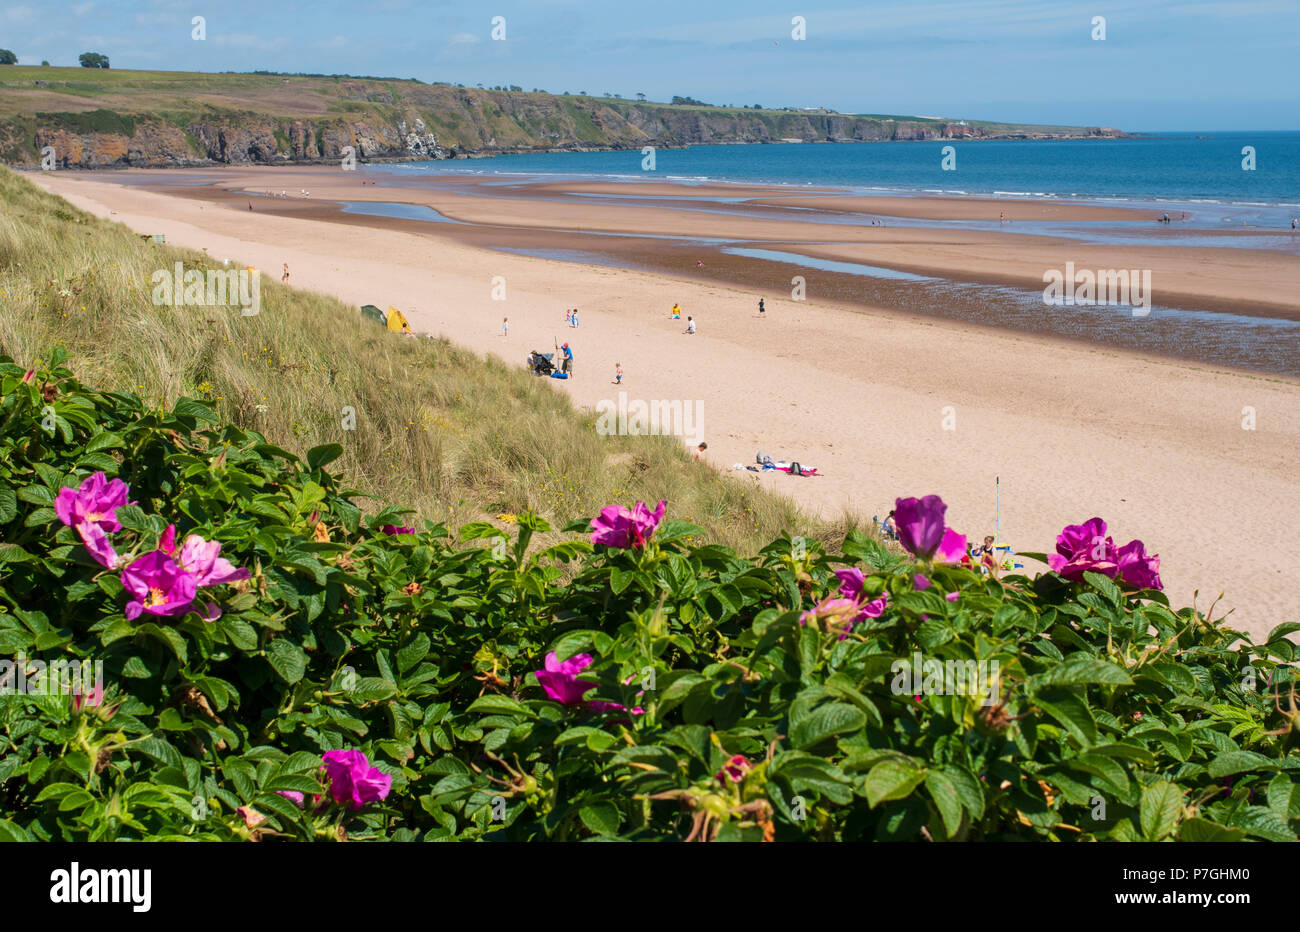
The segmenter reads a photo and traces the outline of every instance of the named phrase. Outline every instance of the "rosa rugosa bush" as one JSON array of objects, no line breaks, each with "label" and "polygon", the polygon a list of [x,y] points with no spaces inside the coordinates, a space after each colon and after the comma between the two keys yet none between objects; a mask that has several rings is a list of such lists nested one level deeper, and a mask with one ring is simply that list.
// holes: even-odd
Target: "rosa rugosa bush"
[{"label": "rosa rugosa bush", "polygon": [[[158,411],[132,395],[98,392],[80,385],[57,352],[39,373],[0,359],[0,839],[30,840],[143,839],[632,840],[1295,840],[1300,814],[1294,623],[1279,625],[1261,644],[1189,608],[1172,609],[1158,587],[1158,563],[1140,546],[1101,543],[1095,556],[1075,540],[1093,524],[1065,528],[1055,563],[1068,572],[990,579],[965,566],[938,497],[899,500],[901,555],[856,532],[833,554],[801,539],[780,538],[753,557],[692,543],[702,532],[657,506],[627,502],[554,530],[540,515],[518,514],[510,533],[485,522],[450,531],[391,505],[372,512],[327,468],[342,448],[321,445],[300,459],[189,398]],[[67,664],[101,665],[104,680],[67,682]]]}]

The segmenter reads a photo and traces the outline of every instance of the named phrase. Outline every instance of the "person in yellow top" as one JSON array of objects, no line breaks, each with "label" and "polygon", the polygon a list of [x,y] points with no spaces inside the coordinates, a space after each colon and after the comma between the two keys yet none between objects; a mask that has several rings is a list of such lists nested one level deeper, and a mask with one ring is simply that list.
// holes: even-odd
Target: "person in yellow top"
[{"label": "person in yellow top", "polygon": [[680,320],[681,310],[679,305],[675,303],[672,308],[672,319],[676,320]]}]

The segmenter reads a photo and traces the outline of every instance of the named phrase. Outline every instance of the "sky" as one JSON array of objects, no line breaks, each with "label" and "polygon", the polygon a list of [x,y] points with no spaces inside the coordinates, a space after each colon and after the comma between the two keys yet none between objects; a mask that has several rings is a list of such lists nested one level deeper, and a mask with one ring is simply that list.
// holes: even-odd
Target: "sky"
[{"label": "sky", "polygon": [[[1110,126],[1131,131],[1300,130],[1300,0],[894,0],[861,2],[793,0],[473,0],[465,3],[429,0],[117,0],[6,0],[0,12],[0,48],[13,50],[24,64],[74,65],[81,51],[102,52],[117,69],[339,73],[598,94],[666,100],[678,94],[717,104],[808,107],[822,106],[847,113],[918,115],[1014,122]],[[206,38],[193,39],[195,16],[203,16]]]}]

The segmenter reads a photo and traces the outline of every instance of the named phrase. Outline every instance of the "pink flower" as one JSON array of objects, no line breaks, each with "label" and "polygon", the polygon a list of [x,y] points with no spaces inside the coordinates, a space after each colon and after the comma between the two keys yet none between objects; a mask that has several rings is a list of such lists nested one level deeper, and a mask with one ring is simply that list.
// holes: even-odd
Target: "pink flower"
[{"label": "pink flower", "polygon": [[931,581],[923,575],[919,574],[915,574],[913,578],[914,580],[914,586],[917,591],[923,591],[927,589],[931,586]]},{"label": "pink flower", "polygon": [[249,578],[251,574],[247,569],[234,567],[230,562],[219,556],[221,545],[214,541],[205,541],[200,535],[188,535],[179,553],[179,563],[184,571],[194,576],[196,586],[204,586],[217,585]]},{"label": "pink flower", "polygon": [[85,709],[95,708],[101,705],[103,698],[103,688],[101,684],[97,683],[90,691],[83,694],[79,693],[74,693],[72,700],[72,708],[74,712],[79,712]]},{"label": "pink flower", "polygon": [[329,794],[336,803],[346,804],[353,809],[361,809],[367,803],[383,800],[391,790],[392,777],[371,766],[365,754],[357,750],[326,751],[323,757],[323,765],[330,783]]},{"label": "pink flower", "polygon": [[170,523],[161,536],[159,543],[158,548],[168,555],[175,556],[175,525]]},{"label": "pink flower", "polygon": [[1056,553],[1048,554],[1048,564],[1053,571],[1072,581],[1080,581],[1086,571],[1098,572],[1133,588],[1162,589],[1162,583],[1158,575],[1159,555],[1146,555],[1143,542],[1134,540],[1121,547],[1116,547],[1111,537],[1106,536],[1107,526],[1105,520],[1095,517],[1079,525],[1066,526],[1057,537]]},{"label": "pink flower", "polygon": [[196,593],[195,578],[178,567],[174,561],[161,551],[155,550],[139,558],[122,571],[121,580],[125,589],[136,598],[126,605],[125,617],[132,621],[143,613],[159,616],[183,615],[192,607]]},{"label": "pink flower", "polygon": [[741,782],[746,774],[754,766],[742,755],[734,755],[715,776],[716,779],[724,781],[729,778],[736,783]]},{"label": "pink flower", "polygon": [[1102,573],[1112,578],[1116,575],[1115,557],[1116,553],[1113,541],[1106,533],[1107,527],[1106,522],[1097,516],[1079,525],[1066,526],[1058,535],[1055,554],[1048,554],[1048,562],[1051,569],[1068,579],[1076,581],[1081,580],[1085,570]]},{"label": "pink flower", "polygon": [[99,471],[84,480],[78,490],[66,487],[59,490],[54,505],[56,514],[65,525],[76,527],[84,523],[99,525],[103,531],[111,533],[121,530],[121,525],[115,518],[116,509],[127,504],[128,486],[118,478],[108,482],[105,472]]},{"label": "pink flower", "polygon": [[840,592],[843,597],[855,600],[859,599],[865,582],[865,576],[859,568],[851,568],[839,569],[834,572],[840,583]]},{"label": "pink flower", "polygon": [[578,654],[561,663],[555,651],[546,654],[543,670],[535,671],[535,675],[549,698],[567,706],[573,706],[582,704],[584,694],[597,686],[593,683],[580,683],[575,677],[593,663],[593,658],[588,654]]},{"label": "pink flower", "polygon": [[960,599],[960,592],[953,592],[946,594],[945,599],[949,602],[956,602]]},{"label": "pink flower", "polygon": [[859,620],[866,618],[877,618],[881,616],[888,604],[889,597],[887,593],[883,593],[880,597],[866,604],[862,609],[858,619]]},{"label": "pink flower", "polygon": [[943,536],[935,554],[935,559],[940,562],[959,563],[966,554],[967,546],[967,536],[959,533],[950,528],[945,528]]},{"label": "pink flower", "polygon": [[1117,549],[1116,558],[1119,581],[1137,589],[1162,589],[1162,583],[1158,574],[1160,560],[1158,555],[1146,556],[1144,545],[1141,541],[1135,540]]},{"label": "pink flower", "polygon": [[304,803],[304,796],[302,792],[296,791],[275,791],[281,796],[295,803],[300,809]]},{"label": "pink flower", "polygon": [[414,534],[416,529],[406,526],[399,526],[387,524],[381,527],[381,532],[387,535],[392,536],[403,534]]},{"label": "pink flower", "polygon": [[945,533],[944,517],[947,506],[938,495],[928,495],[921,499],[911,498],[896,498],[894,519],[900,543],[912,554],[922,559],[930,559],[942,543]]},{"label": "pink flower", "polygon": [[597,517],[592,519],[590,526],[592,530],[591,542],[621,549],[643,546],[662,520],[666,507],[666,500],[660,500],[655,511],[651,512],[645,502],[638,502],[634,510],[614,505],[605,507]]},{"label": "pink flower", "polygon": [[107,535],[99,523],[83,522],[76,525],[76,529],[89,555],[101,565],[111,570],[116,568],[120,558],[110,543]]}]

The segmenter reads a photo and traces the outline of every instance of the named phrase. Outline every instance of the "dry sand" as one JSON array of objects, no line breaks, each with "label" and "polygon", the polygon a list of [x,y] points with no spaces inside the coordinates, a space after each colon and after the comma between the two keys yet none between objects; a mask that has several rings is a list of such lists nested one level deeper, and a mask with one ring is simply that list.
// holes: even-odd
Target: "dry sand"
[{"label": "dry sand", "polygon": [[[303,210],[307,202],[259,201],[250,213],[244,197],[212,202],[121,185],[117,176],[59,173],[34,179],[78,206],[177,244],[256,266],[274,277],[287,261],[294,285],[337,296],[350,304],[396,305],[417,328],[518,365],[530,349],[551,350],[555,338],[575,345],[576,379],[552,384],[582,408],[619,397],[700,401],[709,460],[728,472],[733,462],[753,463],[756,449],[821,468],[819,479],[733,471],[737,481],[760,482],[821,513],[885,514],[895,497],[939,493],[949,504],[948,523],[975,538],[995,529],[995,477],[1000,477],[1000,540],[1027,551],[1050,551],[1061,526],[1101,515],[1119,544],[1138,537],[1162,557],[1161,573],[1172,604],[1185,605],[1198,587],[1202,609],[1223,589],[1236,625],[1257,634],[1297,617],[1298,600],[1283,564],[1284,542],[1300,523],[1300,382],[1118,353],[1029,335],[858,310],[816,298],[800,303],[768,295],[766,319],[758,318],[755,293],[677,276],[513,256],[463,244],[462,227],[373,222],[375,229],[295,215],[271,216],[265,209]],[[629,219],[623,211],[518,198],[471,206],[491,222],[543,226],[557,220],[586,229],[663,222],[664,212],[648,210]],[[254,190],[309,187],[313,198],[362,199],[356,180],[281,169],[241,173],[236,181],[259,178]],[[1221,264],[1241,291],[1259,287],[1232,266],[1276,276],[1275,263],[1235,250]],[[1014,263],[1012,246],[993,237],[978,242],[988,261]],[[667,313],[675,300],[699,322],[699,334],[687,337]],[[417,202],[424,194],[365,186],[370,198]],[[1207,259],[1172,249],[1162,261],[1195,269]],[[706,229],[729,220],[683,213],[673,221]],[[918,243],[894,259],[921,262],[936,246]],[[581,328],[565,328],[564,310],[581,308]],[[506,281],[507,301],[492,300],[493,278]],[[1253,408],[1258,428],[1242,429],[1245,407]],[[611,385],[616,360],[625,367],[624,385]],[[500,336],[501,317],[510,317],[510,337]],[[1211,291],[1212,274],[1197,286]]]}]

